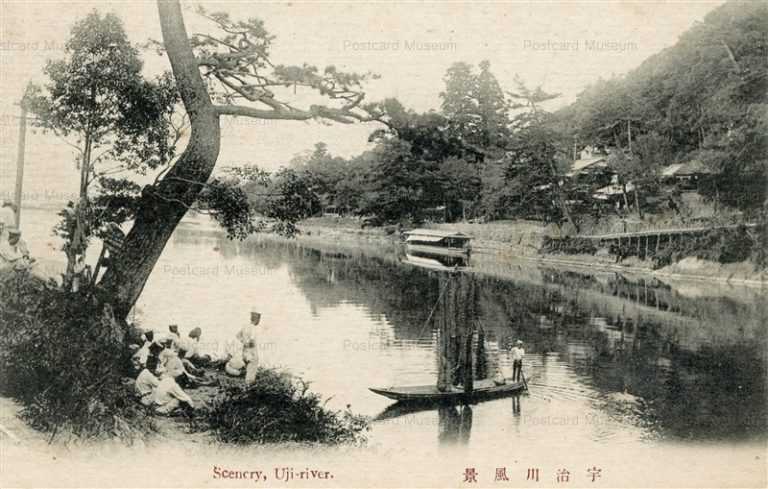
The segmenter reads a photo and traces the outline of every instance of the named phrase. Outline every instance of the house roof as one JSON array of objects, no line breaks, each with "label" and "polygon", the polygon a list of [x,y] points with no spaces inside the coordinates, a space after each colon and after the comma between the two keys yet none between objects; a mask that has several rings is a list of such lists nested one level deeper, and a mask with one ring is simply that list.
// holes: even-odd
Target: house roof
[{"label": "house roof", "polygon": [[603,155],[592,156],[592,157],[575,160],[571,167],[571,171],[567,174],[570,176],[574,175],[583,171],[588,168],[593,167],[593,168],[604,167],[606,164],[606,157],[607,156]]},{"label": "house roof", "polygon": [[[622,186],[618,184],[612,184],[601,188],[597,190],[593,194],[593,198],[603,200],[615,195],[619,195],[623,193]],[[635,187],[632,182],[627,182],[626,187],[626,191],[630,192],[634,191]]]},{"label": "house roof", "polygon": [[[445,231],[429,229],[416,229],[403,233],[410,238],[413,237],[424,238],[431,238],[436,241],[446,238],[455,238],[470,239],[472,237],[459,232]],[[423,239],[428,240],[430,239]]]},{"label": "house roof", "polygon": [[710,169],[705,166],[700,160],[692,160],[688,162],[670,165],[662,171],[662,176],[669,177],[679,175],[706,174],[712,173]]}]

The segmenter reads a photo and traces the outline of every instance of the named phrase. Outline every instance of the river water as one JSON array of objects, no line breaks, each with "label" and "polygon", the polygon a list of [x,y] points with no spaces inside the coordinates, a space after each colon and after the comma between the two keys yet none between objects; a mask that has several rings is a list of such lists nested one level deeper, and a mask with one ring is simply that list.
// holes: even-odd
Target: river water
[{"label": "river water", "polygon": [[[510,399],[489,401],[462,409],[430,410],[390,417],[375,423],[371,435],[373,442],[411,444],[427,447],[449,442],[478,444],[504,430],[514,434],[516,440],[575,440],[628,445],[669,440],[740,440],[766,437],[766,306],[757,292],[752,296],[746,290],[720,295],[709,284],[686,284],[676,288],[651,280],[625,278],[615,274],[584,274],[527,265],[518,274],[501,269],[496,274],[477,274],[480,322],[485,330],[485,361],[510,375],[511,363],[508,347],[517,339],[524,340],[530,395],[520,397],[519,413]],[[437,375],[437,331],[427,319],[438,297],[438,273],[398,262],[391,250],[347,252],[268,240],[240,243],[181,229],[175,236],[157,266],[138,305],[137,318],[148,327],[160,329],[175,322],[185,331],[200,325],[206,349],[225,352],[237,330],[247,323],[252,309],[263,313],[259,355],[263,364],[285,368],[312,382],[312,388],[331,399],[331,405],[379,417],[392,401],[369,392],[367,387],[434,383]]]},{"label": "river water", "polygon": [[396,248],[314,245],[267,238],[238,243],[194,226],[181,226],[168,244],[139,301],[133,318],[143,326],[162,331],[169,324],[178,324],[183,334],[197,326],[202,327],[204,348],[220,355],[232,347],[235,333],[248,322],[251,310],[263,313],[258,355],[262,364],[286,369],[311,382],[311,389],[330,399],[328,405],[373,417],[370,445],[384,450],[440,454],[443,449],[478,451],[498,450],[519,457],[519,447],[554,454],[573,451],[575,447],[628,453],[645,448],[766,445],[766,393],[767,309],[764,291],[698,282],[665,283],[655,279],[607,273],[549,268],[531,263],[497,262],[493,256],[475,256],[479,321],[485,332],[483,362],[508,374],[512,371],[508,347],[519,338],[526,343],[525,371],[530,393],[466,406],[406,412],[391,408],[392,402],[369,391],[369,387],[436,383],[438,330],[427,320],[438,297],[438,273],[401,263]]}]

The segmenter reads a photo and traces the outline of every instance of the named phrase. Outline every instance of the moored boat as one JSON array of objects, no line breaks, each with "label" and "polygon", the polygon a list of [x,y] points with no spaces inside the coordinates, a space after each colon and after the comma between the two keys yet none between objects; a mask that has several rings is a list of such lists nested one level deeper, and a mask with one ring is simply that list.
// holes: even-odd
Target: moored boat
[{"label": "moored boat", "polygon": [[417,251],[431,253],[437,253],[450,256],[467,256],[471,250],[470,242],[472,237],[459,232],[445,231],[426,229],[415,229],[404,233],[406,246],[409,251]]},{"label": "moored boat", "polygon": [[402,260],[403,263],[437,271],[448,271],[448,272],[465,270],[468,266],[468,259],[467,255],[457,256],[444,255],[433,253],[424,253],[412,250],[408,250]]}]

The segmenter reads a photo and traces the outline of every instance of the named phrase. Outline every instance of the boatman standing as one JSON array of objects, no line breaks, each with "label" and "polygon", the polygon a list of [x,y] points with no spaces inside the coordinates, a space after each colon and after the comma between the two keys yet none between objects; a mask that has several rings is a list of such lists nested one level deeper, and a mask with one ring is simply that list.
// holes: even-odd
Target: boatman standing
[{"label": "boatman standing", "polygon": [[251,324],[244,326],[241,331],[237,333],[236,338],[243,344],[242,359],[245,363],[245,381],[247,385],[253,384],[255,380],[258,366],[257,335],[256,328],[260,322],[261,314],[257,312],[251,312]]},{"label": "boatman standing", "polygon": [[513,381],[518,382],[521,380],[522,370],[522,363],[525,353],[523,346],[523,342],[521,340],[517,340],[516,345],[511,349],[511,353],[513,362],[513,368],[512,377]]}]

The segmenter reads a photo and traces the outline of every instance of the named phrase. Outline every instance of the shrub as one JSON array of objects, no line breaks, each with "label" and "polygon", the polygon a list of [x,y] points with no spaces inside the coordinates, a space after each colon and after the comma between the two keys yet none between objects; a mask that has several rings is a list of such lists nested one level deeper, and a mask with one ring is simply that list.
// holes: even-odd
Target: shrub
[{"label": "shrub", "polygon": [[584,254],[593,255],[598,251],[592,240],[575,237],[555,238],[549,237],[545,237],[542,246],[542,252],[553,254]]},{"label": "shrub", "polygon": [[693,257],[725,264],[730,263],[742,262],[757,254],[760,244],[750,236],[750,232],[743,225],[735,229],[713,229],[701,235],[693,236],[677,240],[671,245],[667,245],[651,256],[654,263],[654,268],[659,268],[669,265],[686,257]]},{"label": "shrub", "polygon": [[63,292],[53,284],[45,284],[24,273],[13,272],[0,277],[0,370],[0,391],[22,402],[21,415],[32,427],[51,434],[51,438],[64,434],[87,438],[119,437],[128,441],[150,429],[150,422],[136,398],[131,385],[124,382],[124,375],[130,371],[130,354],[123,341],[123,330],[114,320],[108,308],[84,293]]},{"label": "shrub", "polygon": [[365,442],[369,423],[366,417],[352,414],[349,410],[335,411],[325,407],[325,402],[316,394],[309,391],[307,383],[287,373],[266,369],[259,369],[254,384],[247,386],[236,386],[228,388],[221,397],[214,401],[204,415],[205,422],[198,429],[209,429],[219,441],[233,443],[310,442],[329,444],[351,443],[360,444]]}]

